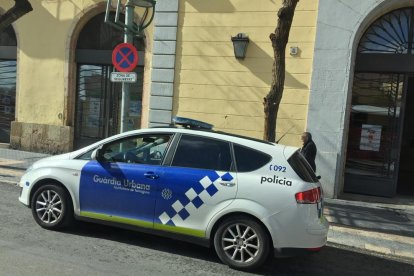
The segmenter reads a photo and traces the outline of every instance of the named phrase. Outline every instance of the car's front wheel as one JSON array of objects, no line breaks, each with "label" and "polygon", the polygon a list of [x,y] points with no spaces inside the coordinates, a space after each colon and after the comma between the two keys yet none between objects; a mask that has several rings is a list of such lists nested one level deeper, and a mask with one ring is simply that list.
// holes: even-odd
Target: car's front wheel
[{"label": "car's front wheel", "polygon": [[215,234],[214,239],[214,245],[217,253],[222,262],[236,269],[251,269],[260,266],[267,258],[269,254],[269,239],[262,225],[255,221],[247,217],[234,217],[226,220],[220,225]]},{"label": "car's front wheel", "polygon": [[73,209],[71,200],[66,190],[60,186],[52,184],[48,184],[39,187],[33,195],[31,203],[32,213],[35,220],[41,227],[54,230],[67,226],[72,222],[73,216]]}]

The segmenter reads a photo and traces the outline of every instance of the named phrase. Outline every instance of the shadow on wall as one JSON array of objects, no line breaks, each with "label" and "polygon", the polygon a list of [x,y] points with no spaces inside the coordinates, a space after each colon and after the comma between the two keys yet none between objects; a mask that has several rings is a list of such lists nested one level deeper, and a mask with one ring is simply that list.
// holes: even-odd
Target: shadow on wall
[{"label": "shadow on wall", "polygon": [[235,11],[235,7],[233,6],[229,0],[207,0],[209,1],[201,0],[187,0],[186,2],[199,12],[202,13],[231,13]]},{"label": "shadow on wall", "polygon": [[[82,7],[77,3],[73,1],[69,1],[73,6],[73,10],[69,12],[66,9],[65,14],[60,13],[62,12],[68,4],[63,1],[57,1],[57,2],[54,8],[50,7],[46,8],[45,6],[47,1],[32,1],[33,11],[25,16],[30,21],[18,27],[25,29],[25,36],[29,33],[27,29],[30,28],[39,31],[33,32],[32,31],[33,39],[39,39],[38,33],[42,34],[40,38],[44,37],[49,39],[37,43],[42,46],[43,51],[39,51],[39,47],[32,47],[31,43],[26,43],[19,45],[20,50],[32,58],[55,59],[61,59],[65,56],[60,55],[60,51],[54,50],[61,48],[65,49],[67,46],[67,37],[71,34],[67,33],[63,34],[64,39],[57,41],[55,37],[47,36],[48,30],[39,30],[43,27],[57,26],[67,31],[70,31],[70,26],[75,18],[80,15],[82,15],[82,10],[87,6]],[[93,0],[90,6],[107,5],[99,0]],[[38,23],[43,22],[43,25]]]},{"label": "shadow on wall", "polygon": [[[250,41],[248,46],[245,60],[241,60],[240,64],[245,67],[253,74],[264,82],[268,84],[270,89],[272,78],[272,72],[273,62],[274,58],[266,52],[257,44],[253,41]],[[308,89],[309,87],[305,84],[297,80],[293,75],[286,71],[285,74],[285,87],[300,89]],[[271,49],[270,41],[269,39],[269,46]]]},{"label": "shadow on wall", "polygon": [[[217,31],[217,28],[209,28],[202,30],[205,35],[196,42],[207,42],[205,43],[194,43],[195,47],[203,47],[203,51],[210,57],[215,58],[220,57],[224,59],[220,62],[227,67],[226,71],[221,71],[218,69],[206,70],[204,76],[198,84],[208,86],[212,85],[223,86],[232,86],[236,89],[241,86],[245,92],[248,88],[252,90],[249,96],[249,101],[254,101],[258,104],[251,104],[244,110],[233,110],[232,114],[228,113],[228,115],[241,114],[249,113],[253,116],[263,116],[263,98],[269,92],[272,80],[273,54],[271,43],[269,37],[270,32],[258,41],[254,41],[250,40],[247,51],[245,60],[236,60],[232,52],[233,46],[230,38],[237,33],[228,33],[228,40],[223,41],[220,35],[220,41],[209,41],[209,31]],[[191,0],[187,0],[182,8],[182,13],[192,12],[197,13],[232,13],[237,12],[235,6],[228,0],[213,0],[209,1]],[[179,69],[175,71],[175,84],[173,102],[173,116],[177,115],[180,107],[180,85],[183,85],[182,80],[182,71]],[[285,80],[285,87],[299,89],[310,89],[307,85],[303,83],[293,75],[286,71]],[[183,55],[183,49],[180,43],[183,39],[183,28],[179,28],[177,48],[176,68],[182,68],[181,60],[180,59]],[[197,98],[196,85],[194,88],[194,98]],[[223,115],[223,125],[226,125],[226,116]],[[207,51],[206,47],[215,47],[211,51]],[[248,27],[252,32],[257,27]],[[252,98],[251,94],[256,94],[257,99]],[[228,26],[228,29],[235,29],[235,26]],[[192,54],[198,54],[193,48]],[[229,66],[233,66],[231,70],[228,70]],[[202,29],[201,25],[196,27]],[[253,78],[246,78],[250,75]],[[185,81],[188,82],[188,76]],[[192,41],[185,41],[188,43]]]}]

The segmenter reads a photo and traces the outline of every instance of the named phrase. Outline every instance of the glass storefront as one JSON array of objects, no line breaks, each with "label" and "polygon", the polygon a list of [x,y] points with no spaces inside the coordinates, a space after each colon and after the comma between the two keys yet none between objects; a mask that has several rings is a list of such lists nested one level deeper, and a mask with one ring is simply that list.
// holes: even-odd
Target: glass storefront
[{"label": "glass storefront", "polygon": [[412,159],[404,158],[402,152],[410,150],[409,146],[405,145],[403,141],[412,139],[408,136],[407,127],[411,129],[411,118],[405,116],[414,105],[409,96],[413,93],[414,57],[413,53],[414,45],[414,8],[406,8],[393,11],[382,16],[369,27],[359,42],[353,83],[346,158],[344,191],[372,195],[391,197],[397,193],[397,186],[409,185],[414,186],[406,181],[407,177],[401,174],[400,168],[414,165]]},{"label": "glass storefront", "polygon": [[13,28],[10,26],[0,33],[0,143],[10,143],[10,136],[11,122],[15,120],[16,85],[16,73],[17,63],[16,65],[17,41]]},{"label": "glass storefront", "polygon": [[[94,65],[80,64],[78,67],[78,77],[76,113],[76,123],[75,134],[76,148],[87,145],[120,132],[120,124],[121,120],[120,115],[121,98],[122,92],[121,87],[121,83],[114,83],[110,82],[110,75],[114,68],[109,65]],[[138,81],[131,86],[131,90],[129,102],[129,107],[128,130],[139,129],[141,126],[141,117],[143,74],[143,68],[138,66],[135,71],[138,76]]]},{"label": "glass storefront", "polygon": [[[121,83],[113,82],[110,81],[110,76],[114,69],[112,65],[112,52],[116,45],[123,42],[123,32],[114,28],[109,25],[104,23],[104,12],[92,18],[85,26],[80,33],[77,45],[77,52],[76,57],[77,65],[77,86],[75,120],[75,136],[74,149],[79,148],[87,145],[120,132],[121,118],[121,107],[122,87]],[[139,129],[141,125],[143,77],[144,66],[139,66],[134,70],[137,74],[137,82],[130,86],[129,108],[128,129]],[[134,39],[134,45],[141,54],[144,49],[144,44],[143,39]]]},{"label": "glass storefront", "polygon": [[404,74],[355,73],[354,81],[348,142],[348,146],[346,164],[346,173],[348,178],[357,179],[356,175],[361,177],[358,179],[366,179],[371,178],[377,181],[392,181],[396,177],[399,152],[399,143],[401,103],[403,91]]},{"label": "glass storefront", "polygon": [[10,133],[11,123],[15,118],[15,108],[16,86],[16,60],[0,60],[0,143],[9,143],[10,139]]}]

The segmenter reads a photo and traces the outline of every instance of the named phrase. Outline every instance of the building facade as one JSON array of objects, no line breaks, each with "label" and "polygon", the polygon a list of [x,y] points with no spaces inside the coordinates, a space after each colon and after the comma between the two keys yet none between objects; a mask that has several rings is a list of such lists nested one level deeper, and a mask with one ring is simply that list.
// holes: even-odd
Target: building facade
[{"label": "building facade", "polygon": [[[318,147],[317,172],[321,175],[325,193],[330,197],[336,197],[345,192],[351,192],[392,197],[397,193],[414,194],[409,184],[411,165],[409,155],[414,140],[409,129],[411,114],[409,91],[412,83],[411,54],[414,32],[412,11],[414,0],[304,0],[298,3],[292,27],[286,57],[286,77],[285,88],[277,123],[277,138],[283,144],[301,146],[300,135],[305,129],[311,132]],[[260,0],[157,0],[154,22],[145,31],[145,38],[135,38],[134,44],[139,53],[139,63],[136,69],[138,80],[134,85],[129,100],[128,129],[169,124],[173,116],[190,117],[214,124],[216,129],[262,139],[264,122],[263,99],[270,89],[273,54],[269,34],[275,30],[278,10],[282,1]],[[53,153],[66,152],[119,132],[121,85],[108,80],[113,69],[111,58],[112,49],[123,40],[122,33],[103,22],[106,1],[79,0],[57,1],[31,1],[34,10],[20,19],[0,35],[0,141],[18,149]],[[244,60],[235,59],[231,37],[239,33],[247,34],[250,40]],[[14,1],[0,0],[0,7],[5,11],[12,5]]]},{"label": "building facade", "polygon": [[317,164],[325,184],[324,188],[328,195],[337,196],[344,192],[349,192],[391,197],[397,194],[414,195],[412,180],[412,162],[410,157],[413,147],[412,123],[414,103],[411,96],[413,68],[412,64],[413,14],[414,1],[398,0],[371,0],[363,1],[319,0],[315,49],[313,57],[312,80],[307,121],[307,129],[312,132],[318,144]]}]

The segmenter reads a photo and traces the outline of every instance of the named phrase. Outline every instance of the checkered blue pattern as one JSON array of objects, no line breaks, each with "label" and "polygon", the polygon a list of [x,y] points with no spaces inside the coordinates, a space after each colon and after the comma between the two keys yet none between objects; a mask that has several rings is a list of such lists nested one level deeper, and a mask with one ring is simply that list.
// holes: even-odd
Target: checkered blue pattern
[{"label": "checkered blue pattern", "polygon": [[233,180],[233,176],[229,173],[220,173],[216,172],[214,176],[205,176],[199,181],[199,185],[192,187],[185,192],[185,199],[177,200],[172,204],[170,209],[162,213],[159,217],[160,221],[164,224],[174,226],[178,223],[176,222],[184,221],[204,205],[206,201],[215,196],[219,191],[218,187],[220,181],[229,181]]}]

